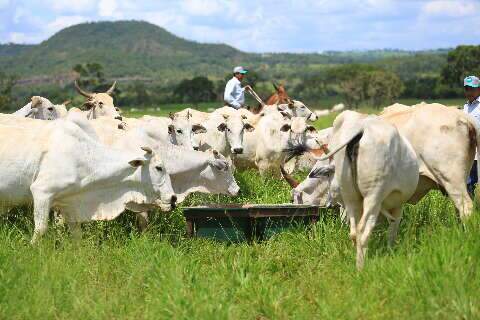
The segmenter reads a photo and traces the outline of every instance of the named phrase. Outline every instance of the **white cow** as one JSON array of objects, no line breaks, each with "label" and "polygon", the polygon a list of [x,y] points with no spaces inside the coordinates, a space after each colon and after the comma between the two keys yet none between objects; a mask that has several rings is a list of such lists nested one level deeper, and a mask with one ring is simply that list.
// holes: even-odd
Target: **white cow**
[{"label": "white cow", "polygon": [[240,114],[233,114],[229,115],[213,112],[209,117],[207,121],[203,123],[204,127],[206,128],[206,132],[201,134],[195,135],[194,140],[194,148],[203,151],[212,150],[216,150],[229,159],[233,155],[238,155],[243,153],[244,145],[244,133],[253,131],[254,127],[244,120]]},{"label": "white cow", "polygon": [[193,150],[192,142],[194,138],[194,134],[206,133],[206,128],[200,124],[193,123],[190,119],[173,114],[169,117],[159,117],[146,115],[138,119],[128,118],[130,119],[123,119],[127,126],[128,127],[139,127],[148,128],[151,133],[155,132],[156,138],[164,141],[168,139],[172,144],[177,145],[189,150]]},{"label": "white cow", "polygon": [[469,174],[475,155],[475,148],[479,153],[480,131],[473,119],[459,110],[438,104],[428,104],[423,103],[410,107],[398,104],[388,107],[381,113],[380,117],[395,126],[403,136],[409,140],[416,152],[419,164],[420,172],[419,182],[415,193],[408,202],[415,204],[432,189],[440,189],[450,197],[463,220],[471,215],[473,208],[473,204],[466,187],[466,180]]},{"label": "white cow", "polygon": [[0,164],[3,169],[0,173],[0,196],[1,210],[5,211],[14,206],[33,202],[35,227],[32,243],[47,231],[49,208],[58,209],[72,228],[74,233],[78,232],[78,224],[86,221],[115,219],[129,203],[154,203],[166,210],[170,209],[175,200],[169,177],[161,158],[147,147],[133,151],[121,150],[106,146],[97,140],[94,131],[87,122],[73,116],[64,120],[44,121],[30,119],[0,124],[0,135],[10,137],[2,142]]},{"label": "white cow", "polygon": [[119,112],[119,109],[114,106],[113,99],[111,96],[113,93],[115,88],[116,82],[114,82],[110,88],[106,92],[102,93],[93,93],[87,92],[80,88],[76,80],[75,82],[75,87],[79,94],[80,94],[88,99],[83,106],[84,111],[77,108],[73,108],[69,110],[69,113],[76,113],[81,112],[85,115],[87,119],[95,119],[101,117],[107,117],[122,120],[122,117]]},{"label": "white cow", "polygon": [[293,117],[301,117],[306,119],[307,120],[311,121],[315,121],[319,118],[318,117],[316,113],[311,111],[303,102],[296,100],[291,100],[289,103],[285,104],[278,104],[277,108],[279,112],[280,111],[287,112]]},{"label": "white cow", "polygon": [[[165,164],[166,169],[170,177],[173,189],[177,197],[177,203],[181,203],[190,193],[197,192],[215,194],[237,195],[239,189],[232,172],[232,168],[228,163],[225,158],[216,152],[211,153],[207,153],[185,149],[181,147],[175,146],[163,140],[159,140],[154,127],[141,127],[147,136],[141,136],[141,144],[153,149],[157,154],[161,154]],[[139,129],[118,130],[119,121],[103,118],[91,121],[93,128],[101,141],[113,147],[121,147],[125,146],[125,140],[130,140],[131,132]],[[148,207],[130,206],[127,208],[140,214],[139,220],[141,229],[146,227],[148,217],[146,211]]]},{"label": "white cow", "polygon": [[279,165],[283,164],[286,157],[284,150],[288,148],[292,143],[304,143],[313,148],[319,147],[316,142],[314,135],[316,131],[314,127],[307,124],[305,118],[298,117],[290,118],[277,111],[268,113],[261,117],[257,124],[254,132],[245,134],[244,153],[234,158],[235,165],[242,168],[258,168],[262,175],[268,171],[272,171],[276,175]]},{"label": "white cow", "polygon": [[[401,136],[394,126],[379,118],[372,116],[368,117],[352,111],[345,111],[334,120],[332,137],[330,146],[333,150],[319,160],[324,161],[333,158],[333,163],[326,166],[316,166],[309,175],[309,179],[320,179],[329,192],[338,192],[345,208],[350,222],[350,236],[357,248],[357,266],[360,270],[363,266],[369,237],[376,223],[377,217],[381,213],[391,220],[389,235],[390,244],[395,240],[401,218],[401,206],[411,198],[417,187],[419,176],[419,166],[415,152],[409,141],[405,137]],[[294,197],[305,190],[298,190],[299,185],[293,192]],[[300,187],[304,188],[312,184],[307,183]]]},{"label": "white cow", "polygon": [[330,112],[341,112],[345,109],[345,105],[342,103],[341,103],[334,105],[330,110]]},{"label": "white cow", "polygon": [[12,114],[16,116],[25,117],[36,119],[49,120],[53,120],[66,117],[67,113],[66,105],[69,102],[65,102],[59,105],[55,105],[46,98],[38,96],[33,96],[28,104],[23,107]]}]

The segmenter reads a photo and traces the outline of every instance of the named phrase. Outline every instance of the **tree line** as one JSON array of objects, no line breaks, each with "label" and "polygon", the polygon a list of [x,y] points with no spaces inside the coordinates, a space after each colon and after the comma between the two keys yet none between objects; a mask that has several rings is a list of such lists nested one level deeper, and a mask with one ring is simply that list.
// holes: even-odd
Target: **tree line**
[{"label": "tree line", "polygon": [[[480,75],[480,46],[459,46],[448,53],[446,62],[434,56],[415,56],[408,59],[389,58],[383,61],[368,63],[351,63],[323,66],[317,69],[299,68],[298,73],[290,69],[288,76],[281,81],[285,83],[290,96],[313,103],[321,99],[338,96],[349,108],[357,108],[363,105],[377,107],[394,102],[399,98],[433,99],[438,98],[457,98],[463,96],[462,79],[468,75]],[[167,103],[197,104],[201,102],[222,101],[225,83],[233,76],[227,73],[223,79],[211,79],[203,75],[181,80],[177,82],[169,81],[158,82],[133,81],[117,87],[115,95],[118,105],[139,107]],[[52,100],[57,101],[70,99],[74,94],[73,84],[69,84],[64,88],[52,85],[35,88],[36,92],[29,92],[29,88],[16,86],[17,77],[0,72],[0,110],[11,110],[23,105],[20,98],[31,95],[42,95]],[[81,86],[91,91],[101,91],[110,86],[110,81],[106,79],[102,65],[95,63],[76,64],[72,70],[78,77]],[[274,91],[270,81],[282,79],[282,74],[268,74],[260,69],[251,71],[245,79],[262,97],[266,98]],[[432,64],[437,66],[438,72],[431,72]]]}]

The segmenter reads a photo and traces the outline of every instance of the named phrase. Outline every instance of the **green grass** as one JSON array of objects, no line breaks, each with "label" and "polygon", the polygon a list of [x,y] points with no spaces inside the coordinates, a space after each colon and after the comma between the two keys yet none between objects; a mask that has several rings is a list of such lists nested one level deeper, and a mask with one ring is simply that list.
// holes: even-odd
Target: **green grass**
[{"label": "green grass", "polygon": [[[188,239],[185,235],[185,223],[179,208],[168,214],[156,213],[146,233],[138,233],[133,215],[127,213],[115,221],[92,223],[84,226],[84,234],[81,243],[73,243],[67,231],[62,228],[52,228],[35,248],[28,244],[33,228],[31,209],[24,208],[0,217],[0,319],[110,319],[114,318],[143,319],[397,319],[478,319],[480,315],[480,217],[477,211],[464,227],[459,222],[452,203],[438,192],[432,192],[416,206],[407,205],[404,209],[405,218],[401,225],[397,245],[389,249],[386,243],[386,224],[381,222],[373,233],[365,269],[359,274],[355,267],[355,253],[348,237],[348,228],[334,215],[326,215],[312,227],[297,228],[276,235],[267,241],[248,244],[223,243],[202,239]],[[238,197],[191,195],[182,206],[206,203],[288,203],[290,190],[285,182],[271,178],[261,178],[254,170],[235,173],[242,191]]]}]

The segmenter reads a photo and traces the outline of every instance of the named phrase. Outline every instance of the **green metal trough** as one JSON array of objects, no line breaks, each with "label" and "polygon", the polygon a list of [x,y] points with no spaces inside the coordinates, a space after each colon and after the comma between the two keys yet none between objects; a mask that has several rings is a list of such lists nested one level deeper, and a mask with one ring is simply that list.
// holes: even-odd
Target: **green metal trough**
[{"label": "green metal trough", "polygon": [[275,205],[221,205],[189,207],[184,208],[183,211],[187,225],[187,232],[190,237],[205,237],[225,241],[236,242],[258,240],[263,240],[280,231],[300,225],[304,226],[313,223],[317,221],[322,208],[317,206],[285,204]]}]

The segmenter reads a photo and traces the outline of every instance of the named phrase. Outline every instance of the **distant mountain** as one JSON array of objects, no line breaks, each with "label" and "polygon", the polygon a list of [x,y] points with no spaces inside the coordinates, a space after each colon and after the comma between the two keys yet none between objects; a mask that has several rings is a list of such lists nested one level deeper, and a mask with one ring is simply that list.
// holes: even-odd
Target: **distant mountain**
[{"label": "distant mountain", "polygon": [[[358,52],[328,52],[321,54],[303,54],[281,53],[260,54],[246,53],[225,44],[204,44],[180,38],[160,27],[143,21],[117,21],[115,22],[103,22],[85,23],[65,28],[47,40],[37,45],[28,45],[6,44],[0,45],[0,70],[20,76],[21,78],[54,79],[69,77],[73,66],[79,63],[96,62],[102,64],[107,77],[124,78],[145,77],[167,81],[178,81],[183,78],[198,75],[205,75],[215,78],[223,78],[234,65],[241,64],[269,73],[274,76],[287,74],[291,71],[310,72],[316,70],[326,64],[333,64],[353,62],[369,62],[384,58],[409,56],[419,54],[405,51],[385,50]],[[438,54],[445,55],[445,51],[439,51]]]}]

